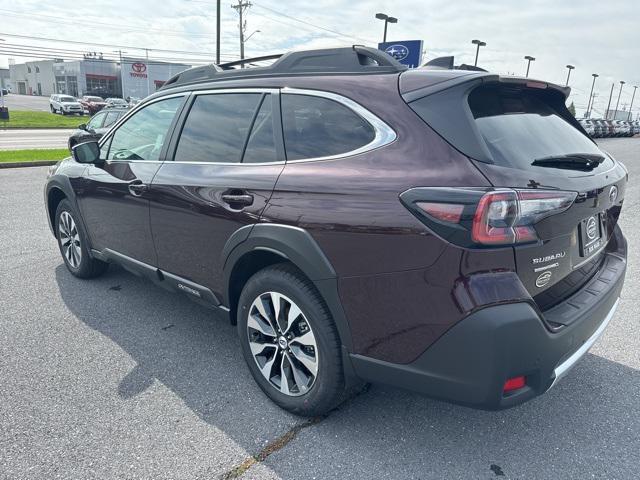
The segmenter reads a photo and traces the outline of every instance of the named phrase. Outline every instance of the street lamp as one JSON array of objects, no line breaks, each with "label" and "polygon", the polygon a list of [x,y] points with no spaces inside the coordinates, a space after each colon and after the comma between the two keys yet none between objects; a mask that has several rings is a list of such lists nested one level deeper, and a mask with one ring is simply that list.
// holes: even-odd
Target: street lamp
[{"label": "street lamp", "polygon": [[620,99],[623,86],[626,82],[624,81],[620,81],[620,88],[618,97],[615,110],[614,116],[614,120],[615,120],[617,115],[619,104]]},{"label": "street lamp", "polygon": [[471,43],[476,45],[476,50],[475,61],[474,66],[477,66],[478,60],[479,48],[485,46],[486,46],[486,42],[481,41],[476,39],[473,39]]},{"label": "street lamp", "polygon": [[253,32],[248,36],[244,39],[245,44],[254,34],[262,32],[260,31],[262,30],[257,30]]},{"label": "street lamp", "polygon": [[587,109],[587,117],[590,118],[591,116],[591,112],[593,96],[593,93],[596,79],[599,75],[594,73],[593,75],[592,73],[593,80],[591,90],[589,97]]},{"label": "street lamp", "polygon": [[387,34],[387,27],[388,23],[397,23],[398,19],[394,17],[389,16],[383,13],[377,13],[375,16],[376,19],[384,20],[385,23],[384,28],[383,42],[386,42]]},{"label": "street lamp", "polygon": [[569,64],[565,66],[568,70],[568,73],[566,81],[566,86],[568,86],[571,72],[575,67],[575,66]]},{"label": "street lamp", "polygon": [[637,86],[633,86],[634,90],[632,97],[631,103],[629,109],[628,121],[631,121],[632,119],[632,109],[635,96],[636,92]]},{"label": "street lamp", "polygon": [[535,57],[533,57],[528,55],[523,58],[528,61],[527,65],[526,76],[528,78],[530,67],[531,62],[536,60]]}]

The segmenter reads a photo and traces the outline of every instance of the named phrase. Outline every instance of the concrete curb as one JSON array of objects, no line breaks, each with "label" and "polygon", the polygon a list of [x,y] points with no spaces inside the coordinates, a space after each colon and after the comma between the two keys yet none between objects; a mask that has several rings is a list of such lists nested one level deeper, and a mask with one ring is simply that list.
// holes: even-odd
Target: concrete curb
[{"label": "concrete curb", "polygon": [[55,165],[60,160],[55,160],[53,161],[40,161],[18,162],[0,162],[0,169],[7,168],[33,167],[42,166],[48,166]]}]

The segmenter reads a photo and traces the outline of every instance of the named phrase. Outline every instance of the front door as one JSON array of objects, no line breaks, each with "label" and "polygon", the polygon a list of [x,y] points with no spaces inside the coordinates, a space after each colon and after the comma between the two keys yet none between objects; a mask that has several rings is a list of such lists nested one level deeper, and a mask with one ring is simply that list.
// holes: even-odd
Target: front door
[{"label": "front door", "polygon": [[77,192],[77,197],[93,248],[100,251],[107,249],[151,265],[156,265],[156,256],[149,223],[149,187],[162,162],[166,140],[171,130],[177,112],[184,102],[185,96],[164,99],[149,104],[132,115],[101,144],[101,157],[105,159],[98,164],[89,166],[81,190]]},{"label": "front door", "polygon": [[163,270],[209,288],[220,299],[223,267],[221,256],[224,245],[232,234],[243,226],[257,223],[284,166],[284,150],[277,134],[278,102],[277,91],[241,91],[216,93],[195,93],[179,138],[174,138],[165,162],[160,168],[153,181],[151,191],[151,225],[158,254],[158,267]]}]

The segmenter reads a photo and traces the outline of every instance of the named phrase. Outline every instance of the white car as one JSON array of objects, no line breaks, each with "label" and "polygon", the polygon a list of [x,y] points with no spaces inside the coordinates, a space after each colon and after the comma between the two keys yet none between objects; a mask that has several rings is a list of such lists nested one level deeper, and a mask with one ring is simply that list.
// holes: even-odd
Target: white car
[{"label": "white car", "polygon": [[591,137],[595,137],[595,127],[593,123],[590,119],[585,119],[583,118],[578,120],[579,122],[585,130]]},{"label": "white car", "polygon": [[77,99],[73,97],[68,95],[59,94],[55,94],[50,96],[50,109],[52,113],[59,113],[63,115],[70,114],[84,114],[84,107],[79,103]]}]

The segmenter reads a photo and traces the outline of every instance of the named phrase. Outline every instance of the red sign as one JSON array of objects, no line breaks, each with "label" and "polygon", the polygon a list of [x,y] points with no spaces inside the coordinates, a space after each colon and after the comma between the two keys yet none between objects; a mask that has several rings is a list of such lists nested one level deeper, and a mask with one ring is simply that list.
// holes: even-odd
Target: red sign
[{"label": "red sign", "polygon": [[136,62],[138,63],[134,63],[131,65],[131,69],[130,76],[132,77],[143,78],[147,78],[147,74],[145,73],[147,69],[147,67],[144,63],[140,62]]}]

